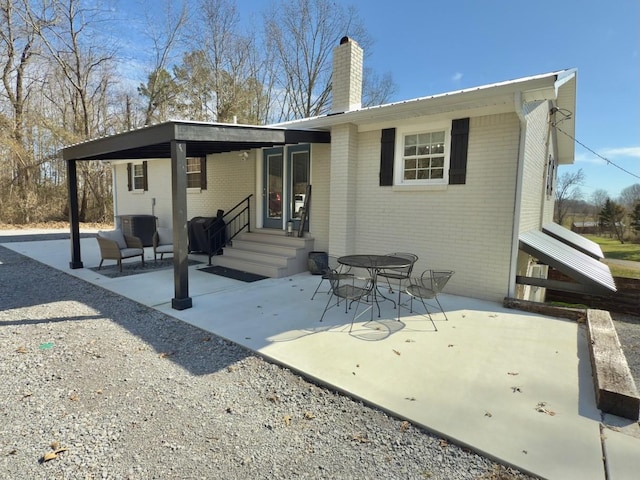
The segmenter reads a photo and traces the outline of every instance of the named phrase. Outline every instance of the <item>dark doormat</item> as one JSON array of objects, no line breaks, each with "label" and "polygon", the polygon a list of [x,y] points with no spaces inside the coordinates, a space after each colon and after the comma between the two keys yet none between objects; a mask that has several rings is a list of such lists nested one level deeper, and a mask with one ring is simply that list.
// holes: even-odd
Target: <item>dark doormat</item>
[{"label": "dark doormat", "polygon": [[238,280],[245,282],[253,282],[265,279],[270,277],[264,276],[247,272],[224,267],[220,266],[211,266],[198,269],[200,271],[217,275]]},{"label": "dark doormat", "polygon": [[[117,264],[113,263],[115,261],[107,261],[110,263],[104,266],[99,270],[97,266],[89,269],[100,274],[111,278],[115,278],[150,272],[153,271],[173,268],[173,258],[166,258],[164,259],[155,261],[153,260],[146,260],[143,267],[141,262],[123,262],[122,267],[123,272],[119,272]],[[189,259],[188,264],[189,266],[203,263],[198,261]]]}]

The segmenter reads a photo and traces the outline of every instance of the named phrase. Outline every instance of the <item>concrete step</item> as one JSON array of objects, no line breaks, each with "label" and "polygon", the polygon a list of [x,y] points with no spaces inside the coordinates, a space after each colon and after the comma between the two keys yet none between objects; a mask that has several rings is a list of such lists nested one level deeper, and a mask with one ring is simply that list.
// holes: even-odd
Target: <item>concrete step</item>
[{"label": "concrete step", "polygon": [[225,246],[223,255],[212,257],[212,264],[226,267],[275,278],[279,278],[296,274],[307,270],[307,263],[308,253],[313,250],[314,242],[313,238],[306,237],[302,238],[286,236],[283,231],[258,230],[251,232],[244,232],[233,239],[232,245]]},{"label": "concrete step", "polygon": [[212,264],[215,265],[265,276],[272,278],[281,278],[287,276],[287,267],[243,260],[244,259],[230,257],[226,255],[212,257]]}]

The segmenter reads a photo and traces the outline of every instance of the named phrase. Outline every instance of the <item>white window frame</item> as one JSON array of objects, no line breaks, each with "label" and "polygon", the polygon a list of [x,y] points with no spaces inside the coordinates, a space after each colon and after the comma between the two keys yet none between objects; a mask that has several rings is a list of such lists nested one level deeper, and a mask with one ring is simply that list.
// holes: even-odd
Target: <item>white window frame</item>
[{"label": "white window frame", "polygon": [[[197,186],[187,186],[189,191],[201,190],[201,177],[202,173],[201,166],[201,161],[202,163],[201,157],[187,157],[186,171],[187,177],[187,185],[189,185],[189,180],[190,176],[198,175],[198,182]],[[189,171],[189,165],[194,165],[197,163],[198,170]],[[189,162],[193,162],[190,164]]]},{"label": "white window frame", "polygon": [[[145,184],[144,175],[144,169],[143,162],[132,162],[131,167],[131,192],[144,192],[144,182]],[[140,187],[137,187],[136,183],[136,179],[140,179],[140,183],[141,183]],[[140,169],[139,175],[136,174],[136,169]]]},{"label": "white window frame", "polygon": [[[451,130],[451,121],[438,123],[431,123],[423,125],[414,125],[396,128],[396,140],[394,164],[394,186],[423,186],[448,185],[449,178],[450,158]],[[404,180],[405,160],[405,137],[409,135],[435,133],[437,132],[444,132],[444,155],[443,178],[439,179],[426,179]]]}]

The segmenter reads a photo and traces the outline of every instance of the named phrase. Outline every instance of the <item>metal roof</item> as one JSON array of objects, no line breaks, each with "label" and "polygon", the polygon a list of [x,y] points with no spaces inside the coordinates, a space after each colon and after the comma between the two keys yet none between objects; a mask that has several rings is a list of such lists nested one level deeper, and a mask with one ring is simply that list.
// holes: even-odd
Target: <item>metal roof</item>
[{"label": "metal roof", "polygon": [[607,265],[548,234],[541,231],[533,230],[519,234],[520,249],[536,258],[541,262],[561,272],[575,280],[584,287],[584,292],[596,294],[604,294],[616,291],[615,283]]},{"label": "metal roof", "polygon": [[200,157],[210,154],[289,144],[306,143],[330,143],[330,133],[326,131],[277,127],[267,127],[243,125],[180,121],[174,120],[125,132],[90,140],[62,148],[63,160],[103,160],[171,158],[171,142],[176,141],[184,142],[186,146],[186,155],[190,157]]},{"label": "metal roof", "polygon": [[522,101],[529,102],[544,100],[552,100],[557,108],[570,114],[557,124],[570,136],[562,134],[557,135],[559,164],[570,164],[574,162],[574,149],[576,98],[577,69],[565,69],[552,72],[427,96],[385,104],[367,107],[341,113],[335,113],[285,122],[276,125],[281,126],[309,128],[330,128],[337,124],[354,123],[360,130],[385,128],[384,125],[394,126],[399,121],[417,117],[428,116],[432,118],[461,115],[470,116],[474,110],[481,109],[493,113],[513,112],[522,107],[514,101],[518,94],[522,94]]},{"label": "metal roof", "polygon": [[603,252],[598,244],[582,236],[555,223],[549,223],[544,225],[543,226],[542,231],[545,233],[595,259],[599,260],[604,258]]}]

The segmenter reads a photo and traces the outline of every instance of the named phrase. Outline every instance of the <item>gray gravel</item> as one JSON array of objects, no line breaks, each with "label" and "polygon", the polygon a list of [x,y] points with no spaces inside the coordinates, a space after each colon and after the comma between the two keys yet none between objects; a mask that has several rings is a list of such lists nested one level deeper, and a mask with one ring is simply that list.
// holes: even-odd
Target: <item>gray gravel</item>
[{"label": "gray gravel", "polygon": [[[288,370],[268,362],[241,347],[158,312],[0,247],[0,372],[3,392],[0,398],[0,479],[277,479],[281,478],[490,479],[532,478],[505,467],[350,398],[310,382]],[[43,462],[45,455],[57,452],[56,458]]]}]

